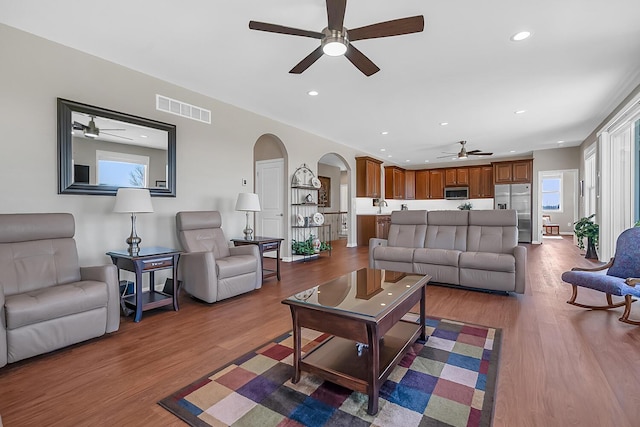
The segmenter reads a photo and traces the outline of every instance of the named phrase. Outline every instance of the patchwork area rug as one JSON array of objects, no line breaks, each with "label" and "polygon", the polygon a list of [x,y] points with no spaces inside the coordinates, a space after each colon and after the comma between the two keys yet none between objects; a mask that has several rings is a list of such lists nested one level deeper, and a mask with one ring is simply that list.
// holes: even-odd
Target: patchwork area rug
[{"label": "patchwork area rug", "polygon": [[[288,333],[200,379],[163,399],[159,404],[192,426],[310,426],[314,427],[327,426],[491,426],[501,335],[501,330],[443,319],[430,318],[426,319],[427,341],[417,341],[381,388],[378,413],[374,416],[366,414],[368,395],[352,391],[303,372],[298,384],[291,384],[293,335]],[[325,339],[328,335],[305,329],[302,334],[303,352],[307,352]],[[417,321],[417,315],[410,314],[412,320]]]}]

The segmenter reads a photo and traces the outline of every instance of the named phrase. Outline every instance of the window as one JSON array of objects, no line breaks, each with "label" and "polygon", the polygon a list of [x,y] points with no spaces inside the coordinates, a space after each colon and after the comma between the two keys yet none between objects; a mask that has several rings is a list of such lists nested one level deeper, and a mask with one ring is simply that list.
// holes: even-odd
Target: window
[{"label": "window", "polygon": [[123,153],[102,151],[98,150],[96,153],[97,175],[97,184],[121,187],[135,187],[148,188],[148,175],[149,157]]},{"label": "window", "polygon": [[543,177],[542,182],[542,210],[546,212],[562,212],[562,175],[555,175],[553,176]]}]

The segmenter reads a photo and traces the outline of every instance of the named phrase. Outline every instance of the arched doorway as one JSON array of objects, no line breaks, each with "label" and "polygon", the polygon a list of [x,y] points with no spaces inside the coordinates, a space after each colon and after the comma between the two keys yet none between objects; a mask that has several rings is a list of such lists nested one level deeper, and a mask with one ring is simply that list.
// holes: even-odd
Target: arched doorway
[{"label": "arched doorway", "polygon": [[320,158],[317,165],[318,177],[322,184],[319,198],[321,198],[323,203],[323,213],[325,217],[325,223],[331,224],[331,236],[330,240],[340,244],[347,244],[349,235],[351,196],[350,182],[351,172],[348,162],[340,155],[333,153],[327,153]]},{"label": "arched doorway", "polygon": [[255,214],[255,225],[256,235],[272,237],[287,238],[286,208],[287,200],[287,169],[288,165],[286,149],[280,138],[271,134],[266,134],[259,137],[254,146],[254,155],[255,191],[258,195],[261,203],[261,211]]}]

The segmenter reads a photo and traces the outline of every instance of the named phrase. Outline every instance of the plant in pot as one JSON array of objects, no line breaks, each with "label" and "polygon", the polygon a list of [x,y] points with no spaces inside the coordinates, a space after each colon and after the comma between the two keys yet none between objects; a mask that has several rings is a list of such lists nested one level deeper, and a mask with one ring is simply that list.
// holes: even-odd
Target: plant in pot
[{"label": "plant in pot", "polygon": [[461,210],[472,210],[473,206],[471,202],[466,202],[458,206],[458,209]]},{"label": "plant in pot", "polygon": [[585,256],[588,259],[598,259],[597,250],[599,239],[599,225],[595,223],[592,219],[595,215],[594,213],[588,217],[584,217],[574,223],[574,230],[577,240],[578,247],[581,249],[585,249],[584,242],[584,238],[587,238],[587,250]]}]

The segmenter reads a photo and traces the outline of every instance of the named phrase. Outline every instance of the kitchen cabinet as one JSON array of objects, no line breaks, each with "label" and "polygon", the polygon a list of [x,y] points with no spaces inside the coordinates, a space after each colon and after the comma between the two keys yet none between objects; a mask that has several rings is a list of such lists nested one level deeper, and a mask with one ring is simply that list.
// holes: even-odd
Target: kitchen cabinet
[{"label": "kitchen cabinet", "polygon": [[520,160],[518,161],[514,161],[493,163],[494,184],[517,183],[532,183],[532,160]]},{"label": "kitchen cabinet", "polygon": [[430,184],[430,170],[418,170],[415,174],[415,198],[418,200],[424,200],[429,199],[430,195],[430,190],[429,192]]},{"label": "kitchen cabinet", "polygon": [[469,181],[469,198],[492,198],[494,185],[493,182],[493,167],[489,166],[468,167]]},{"label": "kitchen cabinet", "polygon": [[376,235],[375,237],[383,239],[388,239],[390,223],[391,223],[391,215],[376,215]]},{"label": "kitchen cabinet", "polygon": [[436,170],[429,170],[429,199],[444,199],[444,169],[438,169]]},{"label": "kitchen cabinet", "polygon": [[385,166],[385,199],[405,199],[405,172],[403,169],[396,166]]},{"label": "kitchen cabinet", "polygon": [[391,220],[391,215],[357,215],[357,242],[358,246],[367,246],[368,248],[370,238],[381,238],[388,239],[389,228]]},{"label": "kitchen cabinet", "polygon": [[465,186],[469,185],[469,173],[468,168],[446,168],[445,171],[445,186]]},{"label": "kitchen cabinet", "polygon": [[412,200],[416,199],[416,171],[412,170],[405,170],[405,200]]},{"label": "kitchen cabinet", "polygon": [[369,157],[356,157],[356,197],[365,197],[378,198],[382,196],[381,187],[381,166],[382,162],[376,159]]}]

